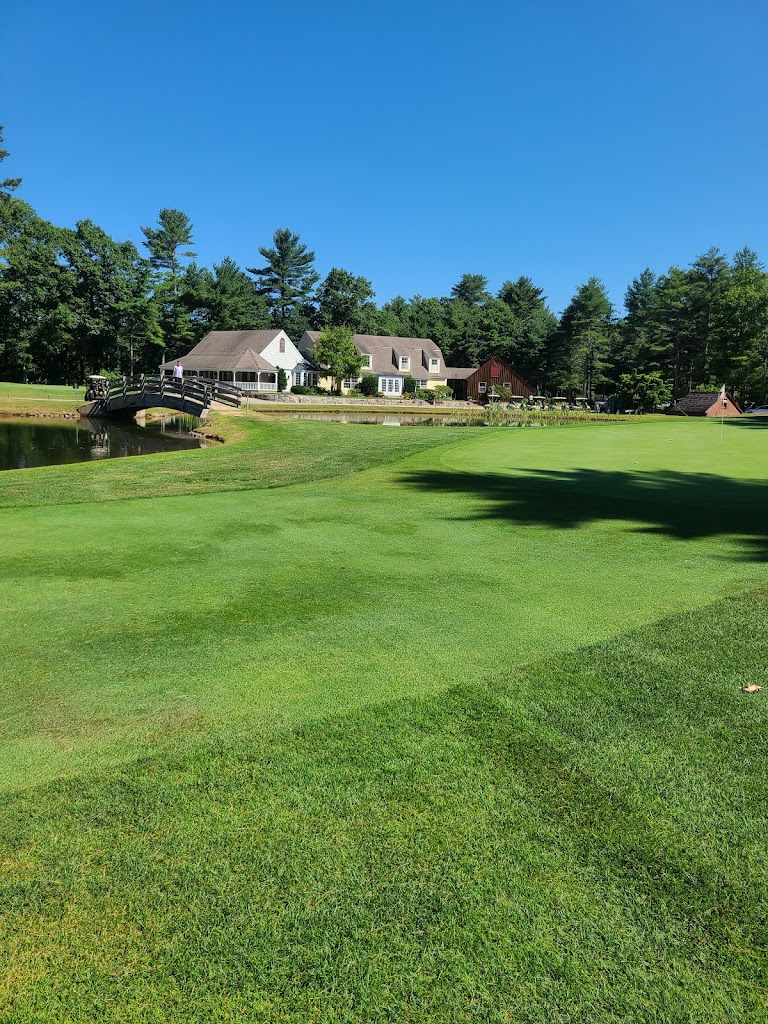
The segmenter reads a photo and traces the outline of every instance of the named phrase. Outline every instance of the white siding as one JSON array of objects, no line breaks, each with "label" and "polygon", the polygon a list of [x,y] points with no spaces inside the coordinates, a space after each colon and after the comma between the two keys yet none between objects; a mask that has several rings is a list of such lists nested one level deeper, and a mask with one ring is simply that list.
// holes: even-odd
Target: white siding
[{"label": "white siding", "polygon": [[[292,380],[291,373],[297,365],[305,363],[305,358],[284,331],[280,332],[260,353],[262,357],[274,366],[285,370],[288,378],[287,388],[291,388]],[[280,351],[280,340],[285,342],[285,352]]]}]

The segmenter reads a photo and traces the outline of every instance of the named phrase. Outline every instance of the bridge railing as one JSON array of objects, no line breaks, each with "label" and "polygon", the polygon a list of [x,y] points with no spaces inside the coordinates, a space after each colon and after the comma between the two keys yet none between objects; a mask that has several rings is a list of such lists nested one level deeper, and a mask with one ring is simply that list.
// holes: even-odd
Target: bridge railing
[{"label": "bridge railing", "polygon": [[178,379],[168,376],[135,375],[110,384],[106,400],[136,398],[143,402],[150,402],[154,398],[162,399],[166,397],[179,399],[184,402],[200,406],[201,410],[208,408],[213,400],[236,406],[240,405],[240,393],[238,389],[220,382],[204,378],[190,377]]}]

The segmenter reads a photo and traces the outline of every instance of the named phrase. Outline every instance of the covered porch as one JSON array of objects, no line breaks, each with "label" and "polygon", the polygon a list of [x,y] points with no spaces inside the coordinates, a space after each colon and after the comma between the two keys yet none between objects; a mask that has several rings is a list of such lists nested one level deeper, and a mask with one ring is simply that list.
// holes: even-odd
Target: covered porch
[{"label": "covered porch", "polygon": [[265,370],[260,371],[220,370],[197,369],[185,372],[185,377],[197,377],[222,381],[230,384],[244,391],[269,392],[274,392],[278,391],[277,372]]}]

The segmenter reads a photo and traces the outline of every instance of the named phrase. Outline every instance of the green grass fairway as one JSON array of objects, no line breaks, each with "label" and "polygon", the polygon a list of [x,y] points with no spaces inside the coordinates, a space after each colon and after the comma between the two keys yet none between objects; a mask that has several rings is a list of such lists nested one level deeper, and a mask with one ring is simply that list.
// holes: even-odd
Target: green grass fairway
[{"label": "green grass fairway", "polygon": [[[416,428],[409,430],[303,422],[244,425],[243,447],[2,474],[0,488],[16,501],[15,488],[38,485],[41,501],[77,480],[106,487],[121,473],[143,474],[138,493],[175,486],[178,473],[198,473],[203,486],[215,487],[228,460],[240,463],[266,486],[261,489],[3,510],[0,568],[3,641],[0,778],[6,787],[27,785],[109,760],[133,757],[141,746],[183,732],[235,725],[250,730],[336,713],[358,704],[447,688],[574,647],[710,600],[765,577],[767,433],[718,427],[708,422],[674,421],[610,427],[483,431]],[[353,468],[385,458],[401,460],[350,475],[275,488],[276,482]]]},{"label": "green grass fairway", "polygon": [[70,386],[48,385],[27,385],[10,382],[0,382],[0,416],[71,416],[76,414],[77,406],[84,402],[85,388],[74,389]]},{"label": "green grass fairway", "polygon": [[464,686],[427,698],[403,699],[263,737],[212,740],[96,778],[51,785],[6,800],[0,834],[0,945],[8,967],[0,983],[0,1018],[15,1024],[138,1022],[425,1022],[698,1024],[702,1021],[763,1024],[768,986],[765,767],[766,701],[739,693],[740,679],[760,677],[768,661],[767,594],[719,602],[590,649],[504,674],[490,686]]},{"label": "green grass fairway", "polygon": [[0,401],[5,399],[67,401],[84,400],[84,388],[80,387],[76,389],[69,385],[52,385],[32,384],[28,385],[11,382],[0,382]]},{"label": "green grass fairway", "polygon": [[738,687],[768,676],[768,429],[681,420],[538,429],[403,428],[239,419],[225,447],[94,465],[0,473],[0,784],[5,794],[0,821],[0,1020],[341,1022],[764,1021],[767,1014],[765,693],[747,698]]}]

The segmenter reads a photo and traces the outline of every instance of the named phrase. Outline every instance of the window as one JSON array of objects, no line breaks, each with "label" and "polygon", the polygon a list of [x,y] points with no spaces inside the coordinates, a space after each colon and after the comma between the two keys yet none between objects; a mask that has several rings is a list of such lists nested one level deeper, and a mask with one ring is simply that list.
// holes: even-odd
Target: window
[{"label": "window", "polygon": [[487,389],[487,383],[484,381],[480,381],[478,385],[479,391],[480,394],[486,393]]},{"label": "window", "polygon": [[281,338],[279,342],[279,349],[280,353],[285,353],[286,349],[286,345],[285,338]]},{"label": "window", "polygon": [[371,367],[371,356],[368,354],[362,354],[363,363],[362,361],[362,367],[370,369]]},{"label": "window", "polygon": [[509,381],[504,381],[503,386],[504,388],[512,390],[511,389],[511,382]]},{"label": "window", "polygon": [[438,372],[440,367],[440,362],[439,358],[430,358],[429,362],[429,366],[430,372]]},{"label": "window", "polygon": [[400,378],[384,377],[379,378],[380,391],[384,394],[402,394],[402,383]]},{"label": "window", "polygon": [[401,371],[405,370],[405,371],[409,370],[410,366],[410,358],[401,356],[399,362],[399,368]]},{"label": "window", "polygon": [[425,389],[428,383],[427,380],[419,379],[415,379],[415,386],[420,389]]},{"label": "window", "polygon": [[342,389],[350,389],[356,388],[359,382],[359,377],[354,379],[342,379]]}]

